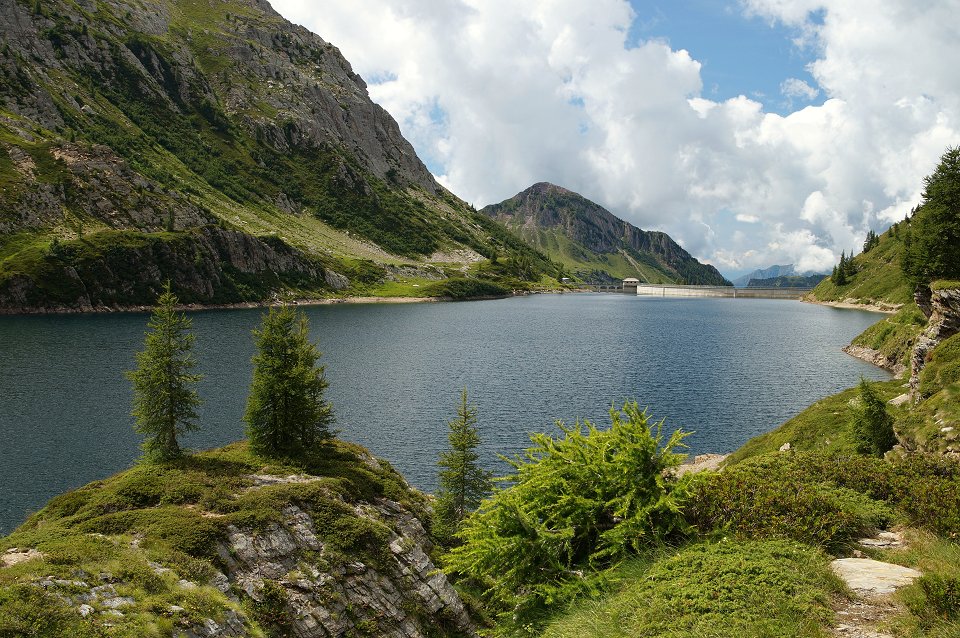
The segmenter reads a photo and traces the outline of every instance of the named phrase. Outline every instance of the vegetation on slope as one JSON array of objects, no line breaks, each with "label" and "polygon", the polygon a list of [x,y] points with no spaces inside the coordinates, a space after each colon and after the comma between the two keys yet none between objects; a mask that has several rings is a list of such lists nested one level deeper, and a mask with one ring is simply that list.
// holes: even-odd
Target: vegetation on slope
[{"label": "vegetation on slope", "polygon": [[605,281],[633,276],[651,283],[676,283],[722,285],[730,285],[713,266],[701,264],[664,233],[641,230],[618,218],[602,207],[578,194],[552,184],[538,183],[506,201],[485,207],[481,212],[503,223],[526,242],[547,254],[577,277],[587,281]]},{"label": "vegetation on slope", "polygon": [[896,306],[912,302],[913,287],[903,272],[902,263],[904,252],[903,235],[909,222],[900,222],[881,235],[878,244],[866,253],[861,253],[852,258],[851,274],[843,285],[838,285],[832,277],[823,280],[810,295],[818,301],[842,301],[851,300],[857,303]]},{"label": "vegetation on slope", "polygon": [[[396,123],[367,97],[365,86],[334,47],[261,5],[247,0],[218,3],[168,0],[149,10],[133,2],[109,9],[56,0],[38,6],[22,0],[10,8],[18,15],[0,27],[7,45],[0,50],[0,72],[8,81],[0,83],[0,304],[11,306],[75,306],[85,294],[90,305],[141,305],[168,278],[183,301],[221,302],[269,299],[276,292],[307,296],[335,295],[350,283],[352,292],[363,293],[374,276],[378,283],[391,279],[390,265],[416,266],[436,254],[526,259],[536,272],[517,281],[523,289],[556,270],[549,260],[439,186],[400,134]],[[241,265],[235,252],[222,272],[223,255],[213,254],[196,231],[211,225],[246,236],[255,256]],[[195,256],[195,269],[212,278],[212,289],[199,289],[179,261],[141,244],[169,242],[176,232],[179,254]],[[40,258],[54,240],[70,240],[79,268]],[[356,258],[370,261],[366,278],[356,281],[348,274]],[[98,271],[115,273],[116,285],[100,287]],[[116,268],[123,261],[142,266],[136,274]]]},{"label": "vegetation on slope", "polygon": [[[427,501],[384,463],[372,463],[365,449],[332,439],[296,463],[269,461],[250,453],[245,442],[159,464],[145,464],[55,498],[10,535],[0,539],[0,554],[13,547],[37,549],[45,557],[0,570],[0,636],[102,636],[107,630],[103,623],[112,622],[111,636],[169,636],[174,628],[202,624],[207,617],[222,622],[226,612],[245,610],[208,582],[222,566],[219,548],[230,525],[246,529],[263,529],[283,519],[282,508],[292,502],[317,517],[316,532],[330,550],[323,553],[327,562],[376,561],[384,547],[387,530],[356,514],[350,504],[381,496],[399,502],[427,520]],[[84,618],[57,596],[60,586],[38,587],[40,581],[66,581],[66,594],[80,594],[82,588],[68,583],[81,580],[109,585],[135,602],[123,608],[123,616],[110,617],[99,614]],[[319,477],[308,484],[278,484],[254,489],[254,473],[284,476],[307,473]],[[202,584],[184,589],[179,578]],[[261,628],[253,627],[253,635],[261,635]],[[181,610],[168,611],[173,604]]]}]

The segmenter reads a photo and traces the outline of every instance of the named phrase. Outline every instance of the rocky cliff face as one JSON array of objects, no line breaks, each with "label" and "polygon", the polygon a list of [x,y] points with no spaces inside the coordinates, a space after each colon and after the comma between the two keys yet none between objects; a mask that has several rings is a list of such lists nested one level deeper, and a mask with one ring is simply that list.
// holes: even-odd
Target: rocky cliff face
[{"label": "rocky cliff face", "polygon": [[915,343],[911,359],[910,393],[915,402],[921,398],[919,392],[922,372],[932,351],[942,342],[960,331],[960,289],[951,289],[933,290],[923,286],[915,294],[915,301],[928,320],[928,324]]},{"label": "rocky cliff face", "polygon": [[[667,281],[680,281],[691,284],[725,285],[729,284],[713,266],[701,264],[663,232],[644,231],[618,218],[604,208],[574,192],[548,183],[538,183],[508,200],[485,208],[481,212],[505,224],[529,242],[561,260],[566,257],[588,270],[606,255],[621,255],[634,271],[630,276],[643,275],[646,267],[665,277]],[[557,254],[557,234],[574,248]],[[623,277],[628,274],[619,271],[610,274]]]},{"label": "rocky cliff face", "polygon": [[[199,301],[241,301],[291,289],[321,294],[345,282],[328,272],[345,272],[357,257],[395,263],[399,257],[411,264],[438,256],[510,254],[529,248],[514,246],[486,226],[490,223],[437,184],[389,115],[370,100],[365,84],[333,45],[284,19],[262,0],[159,0],[143,3],[130,0],[10,0],[0,15],[0,269],[0,301],[9,310],[27,303],[76,309],[142,301],[110,290],[136,290],[158,270],[180,296]],[[162,251],[130,253],[125,247],[143,234],[196,233],[211,225],[249,236],[244,242],[255,252],[245,261],[259,266],[241,286],[223,283],[222,271],[238,268],[237,260],[197,265],[197,273],[217,273],[205,291],[178,258],[169,263]],[[149,272],[122,282],[89,281],[79,267],[70,288],[58,284],[59,269],[35,268],[37,254],[50,251],[52,241],[111,242]],[[193,251],[203,260],[223,255],[200,238]],[[285,264],[271,258],[261,242],[267,241]],[[57,298],[45,299],[43,291],[60,288]]]}]

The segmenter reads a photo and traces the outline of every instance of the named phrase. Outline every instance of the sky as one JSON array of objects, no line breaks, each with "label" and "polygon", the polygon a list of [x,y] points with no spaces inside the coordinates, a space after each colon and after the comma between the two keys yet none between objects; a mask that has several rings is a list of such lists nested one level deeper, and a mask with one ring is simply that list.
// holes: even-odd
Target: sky
[{"label": "sky", "polygon": [[960,144],[960,0],[658,0],[272,0],[276,10],[337,46],[369,85],[370,97],[389,111],[437,179],[457,195],[478,207],[508,199],[536,182],[548,181],[578,192],[645,230],[664,230],[700,260],[731,276],[774,264],[794,263],[799,270],[829,271],[842,252],[859,251],[868,230],[882,231],[921,201],[922,181],[948,146]]}]

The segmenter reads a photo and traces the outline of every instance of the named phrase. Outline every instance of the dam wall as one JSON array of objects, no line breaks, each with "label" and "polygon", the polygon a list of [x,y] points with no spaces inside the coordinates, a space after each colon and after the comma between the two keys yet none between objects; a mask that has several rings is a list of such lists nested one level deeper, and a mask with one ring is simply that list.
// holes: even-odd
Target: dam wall
[{"label": "dam wall", "polygon": [[812,290],[811,288],[737,288],[730,286],[704,286],[682,285],[638,284],[637,289],[637,296],[676,297],[711,297],[734,298],[800,299]]}]

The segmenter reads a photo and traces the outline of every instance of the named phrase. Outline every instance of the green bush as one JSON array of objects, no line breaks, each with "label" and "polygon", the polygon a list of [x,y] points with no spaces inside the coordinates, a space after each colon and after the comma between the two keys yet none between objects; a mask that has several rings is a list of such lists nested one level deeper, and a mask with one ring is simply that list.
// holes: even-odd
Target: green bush
[{"label": "green bush", "polygon": [[857,453],[881,456],[893,448],[897,441],[893,426],[894,420],[886,408],[886,404],[876,391],[871,384],[862,379],[859,386],[859,395],[852,407],[851,420],[851,429],[856,443]]},{"label": "green bush", "polygon": [[939,574],[928,574],[920,577],[916,582],[922,592],[922,597],[908,600],[908,606],[913,614],[919,618],[923,626],[928,627],[939,621],[945,620],[950,621],[960,620],[960,578],[947,576]]},{"label": "green bush", "polygon": [[699,638],[722,636],[777,638],[822,637],[822,624],[830,617],[829,596],[838,592],[838,586],[827,568],[827,557],[817,550],[787,541],[746,541],[695,544],[681,549],[672,555],[648,564],[628,563],[616,570],[616,578],[622,581],[621,589],[595,602],[581,601],[546,627],[543,638]]},{"label": "green bush", "polygon": [[480,584],[496,607],[530,613],[565,599],[584,582],[584,573],[605,567],[626,556],[682,535],[687,531],[681,511],[686,489],[667,470],[678,465],[683,457],[673,451],[686,435],[678,431],[664,441],[661,422],[653,425],[635,403],[627,403],[621,411],[611,410],[612,427],[602,432],[588,422],[568,428],[558,423],[564,434],[560,439],[537,433],[531,436],[534,446],[512,462],[516,472],[506,480],[512,484],[483,502],[478,511],[466,520],[458,536],[464,543],[450,552],[444,561],[450,570]]},{"label": "green bush", "polygon": [[893,516],[892,511],[884,504],[854,490],[823,479],[801,463],[794,463],[780,455],[765,455],[726,469],[722,472],[699,475],[692,487],[690,501],[685,511],[688,521],[702,533],[727,532],[743,538],[780,538],[791,539],[832,549],[886,524]]},{"label": "green bush", "polygon": [[489,297],[502,296],[510,294],[509,290],[491,281],[480,279],[453,278],[435,283],[424,288],[424,295],[432,297],[446,297],[459,300],[480,297]]},{"label": "green bush", "polygon": [[[806,452],[787,454],[773,453],[757,457],[728,468],[720,474],[730,478],[704,477],[708,487],[698,485],[698,490],[719,489],[710,486],[713,481],[731,481],[747,468],[755,468],[750,473],[756,475],[746,483],[763,490],[778,491],[780,479],[792,481],[795,489],[807,490],[831,487],[844,488],[875,501],[883,501],[891,512],[895,510],[910,523],[942,535],[955,536],[960,534],[960,462],[939,456],[914,454],[889,462],[879,458],[850,455],[831,456]],[[695,502],[707,500],[709,507],[722,511],[722,498],[711,506],[709,493],[699,495],[695,489]],[[702,510],[693,510],[687,513],[699,518]],[[765,480],[770,484],[765,488],[761,485]],[[728,487],[735,498],[736,491]]]}]

